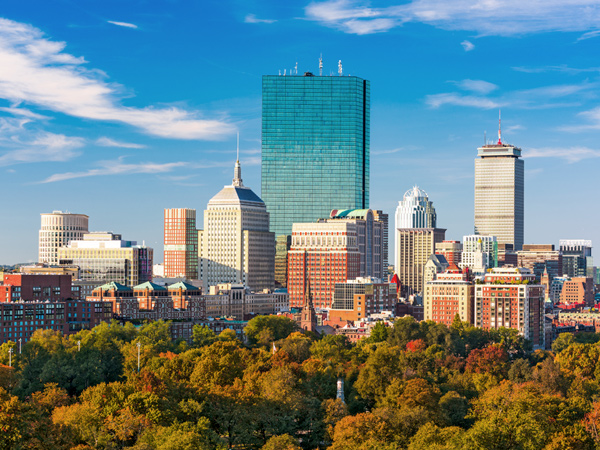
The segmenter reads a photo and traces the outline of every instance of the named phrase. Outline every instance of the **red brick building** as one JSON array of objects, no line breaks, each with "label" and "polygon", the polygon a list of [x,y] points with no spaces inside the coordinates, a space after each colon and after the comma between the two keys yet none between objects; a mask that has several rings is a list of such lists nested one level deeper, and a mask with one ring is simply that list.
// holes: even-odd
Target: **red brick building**
[{"label": "red brick building", "polygon": [[595,302],[594,295],[594,285],[592,277],[574,277],[566,281],[563,284],[560,298],[562,303],[569,305],[574,304],[582,304],[586,306],[594,306]]},{"label": "red brick building", "polygon": [[445,240],[435,244],[435,252],[436,254],[444,256],[449,265],[454,264],[458,266],[461,262],[462,249],[462,245],[460,241],[452,240]]},{"label": "red brick building", "polygon": [[288,253],[288,290],[290,298],[290,307],[300,308],[304,305],[305,282],[308,277],[314,305],[318,309],[331,307],[336,283],[344,283],[350,279],[354,279],[360,276],[361,257],[359,250],[355,223],[341,221],[330,223],[318,223],[294,224],[293,228],[291,248]]},{"label": "red brick building", "polygon": [[70,284],[72,280],[71,275],[53,275],[31,274],[5,274],[3,282],[0,286],[0,302],[31,301],[48,301],[52,302],[70,299],[79,299],[79,287],[74,287]]},{"label": "red brick building", "polygon": [[530,340],[535,348],[544,348],[545,333],[544,328],[544,287],[535,281],[535,276],[529,269],[521,268],[494,268],[485,275],[484,283],[476,284],[475,293],[474,325],[488,329],[497,329],[503,327],[517,329],[526,339]]}]

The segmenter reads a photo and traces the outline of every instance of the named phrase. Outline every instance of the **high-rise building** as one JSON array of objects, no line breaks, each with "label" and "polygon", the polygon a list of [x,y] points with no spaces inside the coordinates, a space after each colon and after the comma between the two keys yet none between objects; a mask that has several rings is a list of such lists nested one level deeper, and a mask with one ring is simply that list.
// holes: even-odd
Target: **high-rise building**
[{"label": "high-rise building", "polygon": [[241,175],[241,166],[238,159],[235,164],[234,177],[231,185],[227,185],[209,201],[207,208],[204,212],[204,229],[202,235],[201,275],[204,289],[223,283],[240,283],[255,291],[274,288],[274,270],[275,240],[274,233],[269,231],[269,216],[264,203],[250,188],[243,185]]},{"label": "high-rise building", "polygon": [[164,277],[172,278],[198,279],[198,232],[196,228],[196,210],[184,208],[164,209]]},{"label": "high-rise building", "polygon": [[276,238],[275,267],[275,287],[285,288],[287,286],[288,266],[287,256],[291,245],[291,235],[281,235]]},{"label": "high-rise building", "polygon": [[560,240],[559,244],[562,255],[562,262],[563,274],[567,275],[570,277],[593,277],[592,240]]},{"label": "high-rise building", "polygon": [[448,264],[456,264],[457,266],[460,264],[463,247],[461,241],[449,240],[445,240],[436,244],[435,253],[444,256]]},{"label": "high-rise building", "polygon": [[396,212],[395,219],[396,229],[401,228],[436,228],[436,214],[435,209],[426,192],[415,185],[413,188],[405,192],[403,199],[399,203]]},{"label": "high-rise building", "polygon": [[581,304],[588,307],[592,306],[593,307],[595,303],[594,298],[594,284],[592,278],[586,277],[574,277],[563,282],[560,298],[561,303],[568,304]]},{"label": "high-rise building", "polygon": [[394,310],[397,302],[396,291],[396,286],[378,279],[369,277],[361,277],[353,280],[349,280],[345,283],[336,283],[335,288],[332,307],[329,312],[329,319],[338,318],[342,320],[354,321],[364,319],[369,315]]},{"label": "high-rise building", "polygon": [[381,210],[374,210],[373,212],[375,221],[376,220],[383,223],[383,256],[384,272],[387,272],[389,264],[389,215]]},{"label": "high-rise building", "polygon": [[350,221],[339,221],[335,220],[331,222],[307,223],[298,223],[293,225],[291,248],[288,253],[288,278],[287,287],[290,297],[290,307],[299,308],[303,306],[306,290],[306,283],[310,283],[310,289],[315,308],[330,308],[333,298],[335,283],[344,283],[350,279],[354,279],[360,276],[361,258],[358,242],[357,224]]},{"label": "high-rise building", "polygon": [[66,247],[59,248],[58,255],[60,264],[79,266],[79,281],[86,282],[92,282],[96,284],[114,282],[129,286],[133,286],[148,281],[152,281],[153,255],[153,249],[143,245],[137,245],[136,241],[123,241],[121,235],[108,232],[93,232],[85,234],[81,240],[74,240]]},{"label": "high-rise building", "polygon": [[470,235],[463,237],[463,249],[460,266],[462,268],[468,267],[474,274],[481,274],[490,268],[498,267],[498,244],[495,236]]},{"label": "high-rise building", "polygon": [[58,249],[69,244],[73,240],[78,240],[82,239],[83,235],[88,232],[88,226],[89,216],[81,214],[75,214],[59,211],[54,211],[51,213],[41,213],[41,228],[39,232],[39,255],[38,259],[40,263],[46,263],[50,265],[54,265],[58,264]]},{"label": "high-rise building", "polygon": [[[554,244],[542,245],[524,244],[522,250],[517,252],[518,258],[518,267],[522,267],[530,269],[537,277],[541,277],[546,270],[548,274],[550,285],[555,277],[563,275],[562,260],[562,255],[560,251],[556,250]],[[546,293],[549,297],[549,292]]]},{"label": "high-rise building", "polygon": [[271,231],[277,235],[289,235],[292,231],[292,224],[312,222],[327,215],[333,208],[366,209],[369,205],[370,127],[370,82],[354,76],[314,76],[309,71],[302,76],[262,76],[262,195],[271,219]]},{"label": "high-rise building", "polygon": [[535,276],[529,269],[521,268],[493,268],[485,275],[484,282],[475,286],[474,325],[480,327],[488,329],[497,329],[503,327],[517,329],[522,336],[531,341],[535,349],[543,349],[545,340],[544,287],[535,283]]},{"label": "high-rise building", "polygon": [[438,242],[442,242],[445,238],[446,229],[428,228],[401,228],[396,230],[396,260],[395,269],[401,283],[403,296],[407,297],[413,294],[421,293],[423,289],[424,272],[425,266],[431,255],[435,253],[435,247]]},{"label": "high-rise building", "polygon": [[385,223],[376,218],[374,211],[367,209],[359,209],[355,210],[332,210],[328,219],[320,219],[318,223],[332,223],[342,221],[355,223],[359,250],[361,256],[360,277],[372,277],[383,279],[386,275],[387,266],[385,264],[385,248],[387,248],[387,243],[385,235]]},{"label": "high-rise building", "polygon": [[475,201],[474,212],[475,234],[496,236],[499,244],[512,244],[515,251],[521,250],[524,239],[524,163],[521,158],[521,148],[502,143],[499,129],[499,138],[497,143],[478,148],[478,157],[475,161]]}]

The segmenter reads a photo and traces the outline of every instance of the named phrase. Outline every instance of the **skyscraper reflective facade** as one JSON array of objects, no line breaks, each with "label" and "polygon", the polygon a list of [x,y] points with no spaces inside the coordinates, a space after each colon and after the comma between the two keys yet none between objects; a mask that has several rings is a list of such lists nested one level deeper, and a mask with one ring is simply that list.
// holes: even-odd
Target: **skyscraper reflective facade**
[{"label": "skyscraper reflective facade", "polygon": [[350,76],[314,76],[308,72],[303,76],[263,76],[262,122],[262,196],[270,216],[270,230],[277,235],[291,235],[293,223],[304,223],[327,217],[333,208],[366,209],[369,204],[370,118],[370,81]]},{"label": "skyscraper reflective facade", "polygon": [[515,251],[522,250],[524,238],[524,162],[521,158],[521,149],[514,146],[505,144],[499,139],[498,144],[486,145],[478,149],[478,157],[475,161],[475,199],[474,212],[475,234],[481,235],[496,236],[499,244],[512,244]]}]

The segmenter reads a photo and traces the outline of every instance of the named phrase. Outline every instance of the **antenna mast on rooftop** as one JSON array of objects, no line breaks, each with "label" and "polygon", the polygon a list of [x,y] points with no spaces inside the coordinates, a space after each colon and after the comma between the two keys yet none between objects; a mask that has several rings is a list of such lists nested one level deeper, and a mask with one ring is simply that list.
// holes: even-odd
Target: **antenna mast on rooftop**
[{"label": "antenna mast on rooftop", "polygon": [[323,62],[322,55],[321,53],[319,60],[319,76],[323,76]]},{"label": "antenna mast on rooftop", "polygon": [[499,108],[499,120],[498,137],[498,145],[502,145],[501,138],[501,111]]},{"label": "antenna mast on rooftop", "polygon": [[342,63],[340,59],[338,62],[338,72],[339,76],[342,76]]},{"label": "antenna mast on rooftop", "polygon": [[298,73],[298,62],[296,62],[295,67],[295,75],[299,74]]}]

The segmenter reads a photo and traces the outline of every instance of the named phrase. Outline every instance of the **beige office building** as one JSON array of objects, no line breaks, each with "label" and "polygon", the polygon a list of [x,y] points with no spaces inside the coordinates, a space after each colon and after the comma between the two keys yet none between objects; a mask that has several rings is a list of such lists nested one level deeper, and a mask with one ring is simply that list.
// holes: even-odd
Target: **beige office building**
[{"label": "beige office building", "polygon": [[269,232],[269,216],[264,203],[253,191],[242,183],[240,162],[236,160],[233,183],[225,187],[210,200],[204,214],[204,230],[198,235],[202,237],[201,252],[201,273],[204,289],[223,283],[236,283],[245,285],[254,291],[274,288],[274,272],[275,240],[274,233]]},{"label": "beige office building", "polygon": [[521,158],[521,149],[511,145],[504,144],[499,137],[498,143],[478,148],[478,157],[475,161],[475,197],[474,214],[475,234],[491,236],[496,236],[499,244],[512,244],[515,251],[521,250],[524,242],[524,162]]},{"label": "beige office building", "polygon": [[445,238],[446,229],[430,228],[402,228],[396,230],[396,265],[395,269],[401,283],[402,289],[402,294],[406,297],[412,294],[422,293],[423,289],[424,272],[425,266],[431,255],[435,253],[435,247],[437,243],[442,242]]},{"label": "beige office building", "polygon": [[462,322],[473,323],[474,295],[474,284],[467,279],[467,275],[462,273],[455,265],[453,268],[444,273],[438,275],[437,278],[426,283],[423,297],[424,309],[424,320],[430,320],[450,326],[458,313]]},{"label": "beige office building", "polygon": [[88,226],[89,216],[81,214],[72,214],[67,212],[57,211],[50,213],[41,213],[41,228],[39,232],[39,251],[38,262],[53,265],[58,264],[58,249],[69,244],[73,240],[78,240],[82,239],[83,235],[88,232]]}]

